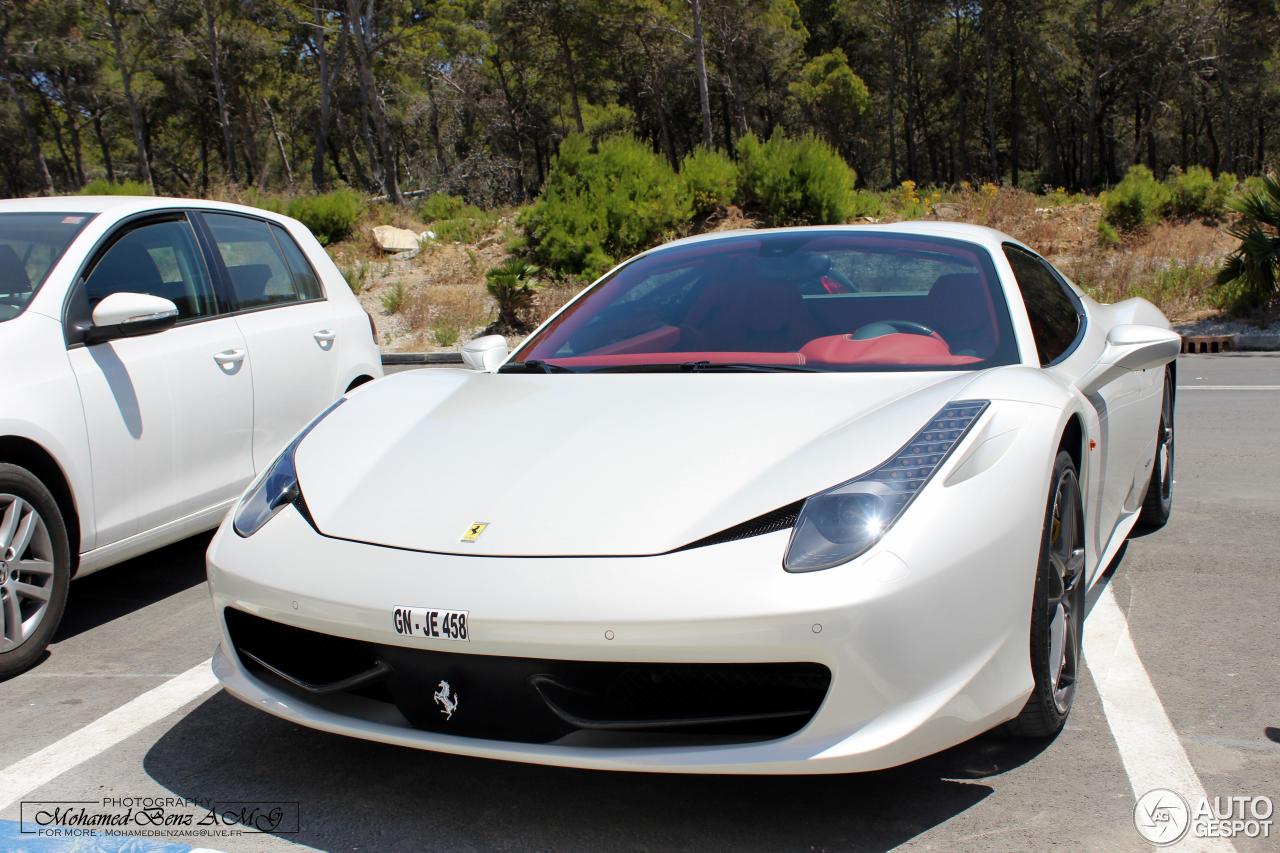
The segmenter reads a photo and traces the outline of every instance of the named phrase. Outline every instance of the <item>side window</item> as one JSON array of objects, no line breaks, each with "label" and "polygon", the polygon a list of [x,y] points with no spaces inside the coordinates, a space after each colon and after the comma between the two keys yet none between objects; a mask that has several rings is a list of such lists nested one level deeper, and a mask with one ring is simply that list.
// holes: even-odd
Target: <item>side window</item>
[{"label": "side window", "polygon": [[306,300],[323,298],[323,294],[320,284],[313,269],[302,251],[288,232],[281,226],[272,223],[271,229],[293,275],[296,288],[301,298]]},{"label": "side window", "polygon": [[208,273],[191,227],[184,218],[136,226],[114,242],[93,268],[81,288],[80,309],[87,316],[105,296],[120,292],[144,293],[170,299],[178,308],[180,321],[212,316],[218,311]]},{"label": "side window", "polygon": [[297,302],[304,298],[299,295],[294,278],[266,223],[236,214],[201,213],[213,236],[214,241],[230,277],[232,287],[241,309],[269,307]]},{"label": "side window", "polygon": [[1070,348],[1079,330],[1081,319],[1074,302],[1067,294],[1064,286],[1041,259],[1014,247],[1006,246],[1004,250],[1012,268],[1023,298],[1042,366],[1053,363]]}]

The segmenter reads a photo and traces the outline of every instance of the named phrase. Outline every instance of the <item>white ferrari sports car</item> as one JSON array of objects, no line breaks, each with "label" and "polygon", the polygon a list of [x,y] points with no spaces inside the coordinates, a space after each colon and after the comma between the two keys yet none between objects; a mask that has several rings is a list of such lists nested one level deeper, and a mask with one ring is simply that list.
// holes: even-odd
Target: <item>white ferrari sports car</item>
[{"label": "white ferrari sports car", "polygon": [[634,257],[595,282],[508,355],[501,338],[481,338],[463,349],[471,368],[404,372],[337,403],[305,428],[249,489],[210,545],[208,571],[222,639],[213,668],[228,692],[269,713],[328,732],[455,754],[601,769],[719,773],[823,773],[882,769],[937,752],[1002,724],[1017,736],[1052,737],[1070,712],[1080,668],[1085,594],[1137,523],[1157,528],[1169,517],[1173,479],[1174,361],[1181,343],[1157,308],[1139,298],[1107,306],[1091,300],[1030,249],[994,230],[942,222],[721,233],[677,241]]}]

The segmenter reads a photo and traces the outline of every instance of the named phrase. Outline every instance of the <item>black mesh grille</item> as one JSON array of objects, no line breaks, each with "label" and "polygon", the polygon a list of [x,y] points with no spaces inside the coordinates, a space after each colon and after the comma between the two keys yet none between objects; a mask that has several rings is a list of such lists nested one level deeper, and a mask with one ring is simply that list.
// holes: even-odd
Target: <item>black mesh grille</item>
[{"label": "black mesh grille", "polygon": [[[691,738],[762,740],[785,736],[803,728],[822,703],[830,682],[830,670],[817,663],[723,663],[689,664],[576,661],[518,658],[414,649],[350,640],[287,626],[229,608],[223,612],[232,642],[241,661],[256,677],[318,705],[346,714],[361,715],[361,708],[374,708],[364,716],[385,721],[390,705],[413,727],[450,734],[520,742],[551,742],[576,732],[590,732],[596,738],[618,740],[618,733],[674,734],[686,741]],[[435,697],[447,681],[452,713]]]},{"label": "black mesh grille", "polygon": [[678,550],[685,550],[729,542],[788,529],[794,526],[804,502],[798,501],[792,504],[772,511],[684,546]]}]

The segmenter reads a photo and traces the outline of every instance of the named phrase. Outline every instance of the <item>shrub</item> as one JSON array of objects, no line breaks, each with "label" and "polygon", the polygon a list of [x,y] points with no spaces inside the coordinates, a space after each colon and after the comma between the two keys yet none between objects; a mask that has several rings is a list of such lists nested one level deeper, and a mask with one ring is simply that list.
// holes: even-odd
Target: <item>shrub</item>
[{"label": "shrub", "polygon": [[460,335],[460,330],[456,325],[452,325],[445,323],[438,323],[433,328],[433,335],[438,345],[444,347],[452,347],[458,342]]},{"label": "shrub", "polygon": [[884,209],[884,202],[879,194],[865,190],[855,190],[854,195],[854,202],[851,217],[856,218],[862,217],[875,218],[882,216]]},{"label": "shrub", "polygon": [[107,195],[148,196],[153,195],[152,188],[142,181],[126,180],[122,182],[114,183],[104,178],[100,178],[89,181],[80,191],[80,195]]},{"label": "shrub", "polygon": [[1097,223],[1097,230],[1099,243],[1106,247],[1114,247],[1120,244],[1121,240],[1120,235],[1114,226],[1107,222],[1105,218],[1100,218]]},{"label": "shrub", "polygon": [[350,235],[361,212],[361,197],[349,189],[340,189],[322,195],[304,196],[295,199],[288,205],[287,214],[303,223],[311,231],[322,245],[337,242]]},{"label": "shrub", "polygon": [[460,197],[436,193],[427,198],[419,207],[418,212],[423,221],[430,223],[436,239],[447,242],[471,243],[480,239],[492,228],[497,219],[496,215],[473,205],[466,204]]},{"label": "shrub", "polygon": [[767,142],[762,143],[750,133],[738,141],[739,175],[738,179],[739,197],[743,206],[756,211],[774,225],[826,224],[847,222],[855,213],[857,205],[854,193],[855,173],[833,148],[810,134],[790,140],[777,128]]},{"label": "shrub", "polygon": [[1280,283],[1280,176],[1272,173],[1261,180],[1261,189],[1247,193],[1232,203],[1231,207],[1242,216],[1229,230],[1230,234],[1242,242],[1228,257],[1217,275],[1217,283],[1223,290],[1227,300],[1237,312],[1263,308],[1276,297]]},{"label": "shrub", "polygon": [[381,298],[381,302],[384,309],[388,314],[393,314],[398,313],[403,306],[407,295],[407,291],[403,282],[396,282],[388,291],[382,294]]},{"label": "shrub", "polygon": [[685,157],[681,164],[680,175],[687,185],[692,196],[693,209],[697,215],[706,215],[733,202],[737,188],[737,168],[731,159],[721,152],[699,147]]},{"label": "shrub", "polygon": [[423,221],[430,223],[438,220],[451,219],[460,215],[466,205],[462,198],[438,192],[429,196],[419,205],[418,214]]},{"label": "shrub", "polygon": [[1166,208],[1169,198],[1169,190],[1157,181],[1149,169],[1142,165],[1135,165],[1129,168],[1121,182],[1103,196],[1103,219],[1119,232],[1128,233],[1139,231],[1157,222]]},{"label": "shrub", "polygon": [[501,264],[489,270],[486,276],[487,289],[497,302],[498,312],[497,324],[501,328],[513,330],[527,329],[527,313],[532,305],[534,295],[539,285],[536,278],[540,268],[515,257],[510,257]]},{"label": "shrub", "polygon": [[351,266],[340,269],[341,274],[351,290],[354,294],[359,295],[364,289],[369,270],[367,265],[356,259]]},{"label": "shrub", "polygon": [[567,136],[554,159],[541,197],[524,211],[519,221],[526,233],[529,254],[543,266],[561,274],[593,276],[603,272],[615,263],[615,259],[645,249],[687,226],[693,212],[690,189],[662,158],[632,136],[614,136],[604,140],[594,152],[585,136]]},{"label": "shrub", "polygon": [[1225,213],[1227,203],[1235,187],[1236,179],[1233,174],[1223,173],[1215,180],[1210,171],[1202,166],[1191,166],[1184,172],[1174,171],[1165,182],[1169,195],[1168,212],[1175,216],[1187,218],[1200,217],[1208,219],[1218,219]]}]

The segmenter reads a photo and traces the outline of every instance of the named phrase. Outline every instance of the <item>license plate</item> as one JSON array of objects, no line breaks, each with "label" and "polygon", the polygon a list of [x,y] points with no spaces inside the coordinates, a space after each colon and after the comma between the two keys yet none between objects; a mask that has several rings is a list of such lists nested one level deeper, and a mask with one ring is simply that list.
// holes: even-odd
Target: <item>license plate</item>
[{"label": "license plate", "polygon": [[469,641],[469,611],[412,607],[394,607],[393,612],[393,628],[398,635],[420,637],[464,642]]}]

